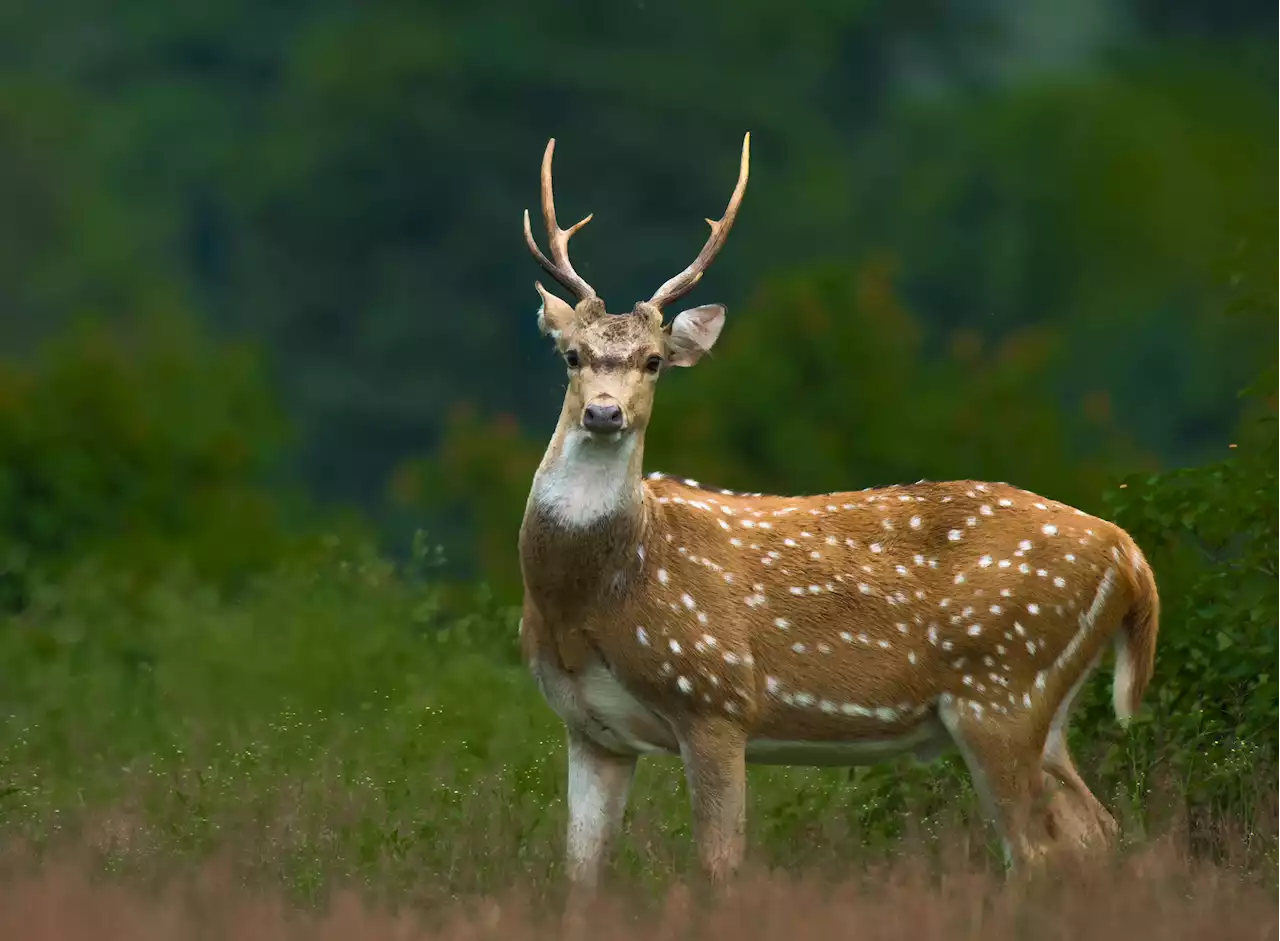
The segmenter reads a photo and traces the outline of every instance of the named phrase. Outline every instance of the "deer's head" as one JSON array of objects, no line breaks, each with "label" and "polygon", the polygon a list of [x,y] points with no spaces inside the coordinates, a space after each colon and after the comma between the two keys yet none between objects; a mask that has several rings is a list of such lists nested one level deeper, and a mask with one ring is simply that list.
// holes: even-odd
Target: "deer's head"
[{"label": "deer's head", "polygon": [[626,434],[643,431],[649,420],[657,378],[670,366],[691,366],[714,345],[724,324],[725,308],[721,305],[707,305],[685,310],[664,324],[664,307],[691,291],[719,251],[735,219],[746,187],[749,168],[749,133],[744,137],[739,178],[725,213],[719,221],[707,220],[713,231],[692,265],[662,285],[649,300],[636,303],[630,313],[610,314],[592,287],[574,271],[568,255],[568,240],[592,218],[591,214],[566,230],[558,227],[554,204],[551,166],[555,140],[549,140],[543,159],[541,182],[542,206],[552,258],[545,257],[533,238],[528,210],[524,215],[524,232],[528,246],[541,265],[577,299],[573,305],[535,284],[542,301],[538,316],[539,329],[553,340],[567,367],[569,380],[564,414],[594,439],[619,439]]}]

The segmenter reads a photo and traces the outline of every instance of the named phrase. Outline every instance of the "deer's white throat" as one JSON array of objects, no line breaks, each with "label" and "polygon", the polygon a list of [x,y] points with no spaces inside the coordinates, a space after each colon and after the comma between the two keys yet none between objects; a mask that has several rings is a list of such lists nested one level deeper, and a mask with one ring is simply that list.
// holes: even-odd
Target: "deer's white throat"
[{"label": "deer's white throat", "polygon": [[619,512],[640,499],[641,479],[632,465],[639,439],[635,434],[624,434],[619,440],[597,440],[584,430],[574,429],[567,432],[558,453],[550,454],[534,476],[532,500],[557,523],[567,528],[584,528]]}]

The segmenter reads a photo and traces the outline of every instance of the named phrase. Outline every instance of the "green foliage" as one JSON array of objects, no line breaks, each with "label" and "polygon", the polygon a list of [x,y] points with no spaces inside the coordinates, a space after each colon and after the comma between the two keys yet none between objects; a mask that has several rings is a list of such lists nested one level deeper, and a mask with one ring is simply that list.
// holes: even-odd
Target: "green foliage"
[{"label": "green foliage", "polygon": [[[1277,663],[1280,658],[1280,614],[1277,576],[1278,506],[1275,374],[1272,368],[1252,390],[1263,405],[1246,423],[1227,460],[1153,476],[1131,475],[1107,495],[1114,519],[1128,530],[1149,555],[1161,591],[1163,608],[1155,680],[1148,700],[1149,720],[1112,760],[1129,762],[1135,749],[1142,749],[1190,786],[1194,800],[1212,803],[1233,799],[1240,769],[1277,767],[1277,728],[1280,723]],[[1097,695],[1086,707],[1086,714],[1096,719],[1110,707]]]},{"label": "green foliage", "polygon": [[[1226,459],[1158,475],[1130,475],[1106,495],[1110,512],[1143,546],[1156,572],[1163,608],[1154,687],[1148,698],[1147,721],[1124,742],[1117,742],[1108,755],[1109,762],[1143,766],[1179,779],[1202,811],[1211,815],[1249,796],[1239,792],[1241,770],[1257,769],[1273,775],[1278,762],[1277,727],[1280,717],[1276,664],[1280,656],[1280,621],[1277,554],[1280,537],[1277,473],[1277,371],[1274,354],[1242,394],[1242,414]],[[1257,247],[1241,243],[1231,277],[1232,300],[1223,315],[1228,319],[1275,324],[1274,279],[1264,273],[1274,259],[1257,259]],[[1097,716],[1106,708],[1096,696],[1085,705],[1086,715]]]},{"label": "green foliage", "polygon": [[93,809],[78,821],[92,827],[99,812],[137,827],[121,864],[208,852],[242,836],[249,847],[270,839],[276,849],[244,861],[280,872],[302,890],[324,878],[356,874],[374,863],[400,862],[402,885],[438,866],[447,872],[451,855],[485,851],[459,842],[492,787],[517,787],[521,809],[550,801],[557,788],[554,726],[548,713],[535,708],[527,676],[497,655],[504,645],[514,649],[515,615],[478,607],[468,621],[443,622],[437,590],[402,576],[367,550],[331,541],[323,550],[291,561],[251,585],[236,604],[181,574],[155,582],[139,598],[128,580],[91,566],[79,567],[59,582],[38,586],[27,612],[0,626],[0,649],[6,668],[0,736],[0,775],[7,796],[0,801],[0,840],[24,834],[43,844],[58,837],[57,815],[79,806]]},{"label": "green foliage", "polygon": [[[438,558],[421,544],[409,567],[397,569],[360,544],[331,539],[255,578],[233,602],[181,571],[153,581],[140,593],[128,577],[89,563],[34,588],[28,609],[0,623],[0,660],[7,668],[0,691],[0,842],[18,837],[40,848],[81,840],[112,868],[145,872],[213,854],[312,899],[335,883],[355,883],[426,902],[529,880],[546,887],[559,877],[564,815],[563,731],[516,657],[517,612],[477,593],[466,616],[454,616],[436,580]],[[896,851],[908,837],[936,850],[957,823],[970,828],[978,852],[989,843],[961,762],[953,756],[932,767],[905,761],[868,769],[751,768],[750,836],[756,857],[772,866],[838,868]],[[1115,741],[1113,718],[1091,706],[1077,723],[1077,759],[1102,796],[1116,804],[1167,764],[1196,817],[1224,813],[1256,838],[1254,852],[1274,852],[1274,834],[1257,833],[1255,815],[1275,782],[1262,759],[1275,754],[1274,695],[1244,696],[1235,721],[1253,740],[1260,766],[1204,754],[1205,734],[1160,695],[1140,734],[1152,734],[1160,750],[1126,746],[1125,761],[1094,762],[1100,747]],[[631,886],[658,888],[692,866],[687,796],[679,763],[673,758],[643,762],[619,866]],[[1192,640],[1162,646],[1157,691],[1197,676],[1203,709],[1217,708],[1236,675],[1238,653]],[[1144,825],[1149,813],[1142,794],[1128,813],[1129,824]],[[1184,637],[1176,605],[1166,620],[1167,637]]]},{"label": "green foliage", "polygon": [[396,469],[390,487],[393,502],[398,508],[438,513],[450,510],[460,516],[471,543],[463,546],[465,557],[504,601],[518,600],[522,582],[518,555],[515,549],[528,490],[544,446],[523,433],[509,414],[485,422],[471,406],[459,406],[451,414],[444,437],[432,458],[405,462]]},{"label": "green foliage", "polygon": [[930,354],[923,327],[898,297],[893,259],[875,259],[862,264],[822,267],[766,284],[746,308],[734,315],[713,355],[688,374],[670,376],[659,391],[646,459],[650,466],[739,489],[775,492],[828,492],[920,479],[1000,479],[1087,504],[1101,488],[1106,470],[1133,462],[1133,455],[1104,414],[1092,421],[1084,408],[1063,410],[1044,383],[1058,341],[1050,327],[1017,331],[989,350],[978,335],[962,331],[951,337],[950,349]]},{"label": "green foliage", "polygon": [[[599,215],[574,245],[578,266],[620,310],[688,263],[701,240],[700,219],[724,204],[742,130],[756,142],[751,189],[732,240],[696,299],[728,302],[737,330],[741,301],[765,281],[799,280],[814,267],[895,258],[900,290],[927,341],[973,331],[989,351],[1020,330],[1045,326],[1057,349],[1042,380],[1068,412],[1088,396],[1112,403],[1119,424],[1165,461],[1194,462],[1233,415],[1231,394],[1267,350],[1202,312],[1218,281],[1216,263],[1239,237],[1274,245],[1274,50],[1265,16],[1252,8],[1190,49],[1141,0],[1106,5],[1107,15],[1054,15],[1067,5],[971,4],[811,3],[785,11],[765,1],[695,5],[657,0],[595,8],[576,0],[460,6],[351,4],[330,0],[275,8],[229,0],[215,10],[121,0],[108,16],[88,0],[61,0],[56,17],[37,4],[5,15],[0,37],[0,348],[21,348],[90,306],[108,316],[131,316],[178,300],[216,323],[260,338],[304,446],[299,461],[324,495],[375,503],[394,464],[437,446],[457,400],[541,429],[553,414],[557,366],[533,328],[535,266],[520,243],[519,211],[537,203],[537,156],[554,133],[562,216]],[[761,422],[786,422],[795,403],[755,412]],[[819,390],[840,376],[808,372],[804,381]]]},{"label": "green foliage", "polygon": [[[901,290],[920,319],[945,333],[962,328],[994,340],[1024,331],[1048,330],[1053,348],[1039,365],[1041,390],[1070,411],[1076,402],[1104,394],[1118,427],[1169,465],[1197,463],[1217,452],[1221,434],[1237,417],[1233,393],[1276,357],[1275,317],[1261,308],[1231,319],[1221,315],[1239,280],[1274,286],[1276,275],[1275,93],[1261,85],[1243,57],[1230,66],[1201,51],[1149,48],[1143,54],[1119,55],[1113,68],[1012,88],[1000,95],[912,104],[859,155],[857,177],[876,182],[860,194],[861,226],[876,235],[878,246],[901,260]],[[1070,443],[1078,449],[1087,439],[1076,434]]]},{"label": "green foliage", "polygon": [[184,556],[198,574],[221,581],[272,561],[284,546],[283,505],[267,481],[283,441],[283,425],[253,357],[247,350],[214,344],[179,319],[155,319],[130,329],[87,324],[45,345],[33,361],[0,363],[0,561],[8,577],[8,590],[21,596],[29,570],[55,570],[99,552],[116,568],[138,573]]}]

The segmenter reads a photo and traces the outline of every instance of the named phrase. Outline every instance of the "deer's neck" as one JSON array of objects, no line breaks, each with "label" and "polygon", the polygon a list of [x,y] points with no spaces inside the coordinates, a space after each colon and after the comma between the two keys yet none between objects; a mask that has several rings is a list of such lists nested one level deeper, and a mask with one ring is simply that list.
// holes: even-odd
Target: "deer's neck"
[{"label": "deer's neck", "polygon": [[639,563],[647,516],[641,470],[643,440],[638,433],[627,434],[616,440],[597,440],[562,419],[534,477],[521,531],[521,559],[527,588],[538,597],[539,603],[561,609],[564,613],[607,595],[622,594]]},{"label": "deer's neck", "polygon": [[562,420],[534,477],[530,501],[549,522],[567,532],[584,533],[614,522],[639,510],[643,491],[641,469],[643,442],[639,434],[629,433],[616,440],[600,440]]}]

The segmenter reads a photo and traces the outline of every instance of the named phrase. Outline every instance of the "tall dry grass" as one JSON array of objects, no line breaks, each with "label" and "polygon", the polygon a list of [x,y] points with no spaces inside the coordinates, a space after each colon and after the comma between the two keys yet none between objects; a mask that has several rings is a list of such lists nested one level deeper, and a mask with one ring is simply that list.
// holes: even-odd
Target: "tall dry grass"
[{"label": "tall dry grass", "polygon": [[[835,877],[757,870],[744,875],[724,898],[706,899],[682,883],[673,885],[661,897],[644,899],[616,885],[584,917],[587,938],[626,941],[697,939],[712,941],[825,941],[852,937],[864,941],[1022,941],[1135,941],[1148,938],[1163,941],[1272,941],[1280,937],[1275,883],[1269,872],[1259,870],[1243,842],[1214,862],[1191,858],[1186,837],[1173,834],[1126,852],[1093,860],[1057,859],[1028,880],[1007,879],[971,862],[961,848],[940,861],[912,852]],[[245,880],[232,866],[213,864],[150,885],[103,878],[95,868],[78,861],[37,862],[33,856],[13,853],[0,875],[0,937],[17,941],[165,941],[184,939],[359,941],[390,938],[399,941],[539,941],[565,937],[564,926],[544,888],[526,884],[497,894],[424,907],[378,905],[353,888],[334,891],[322,911],[295,907],[274,891]]]}]

